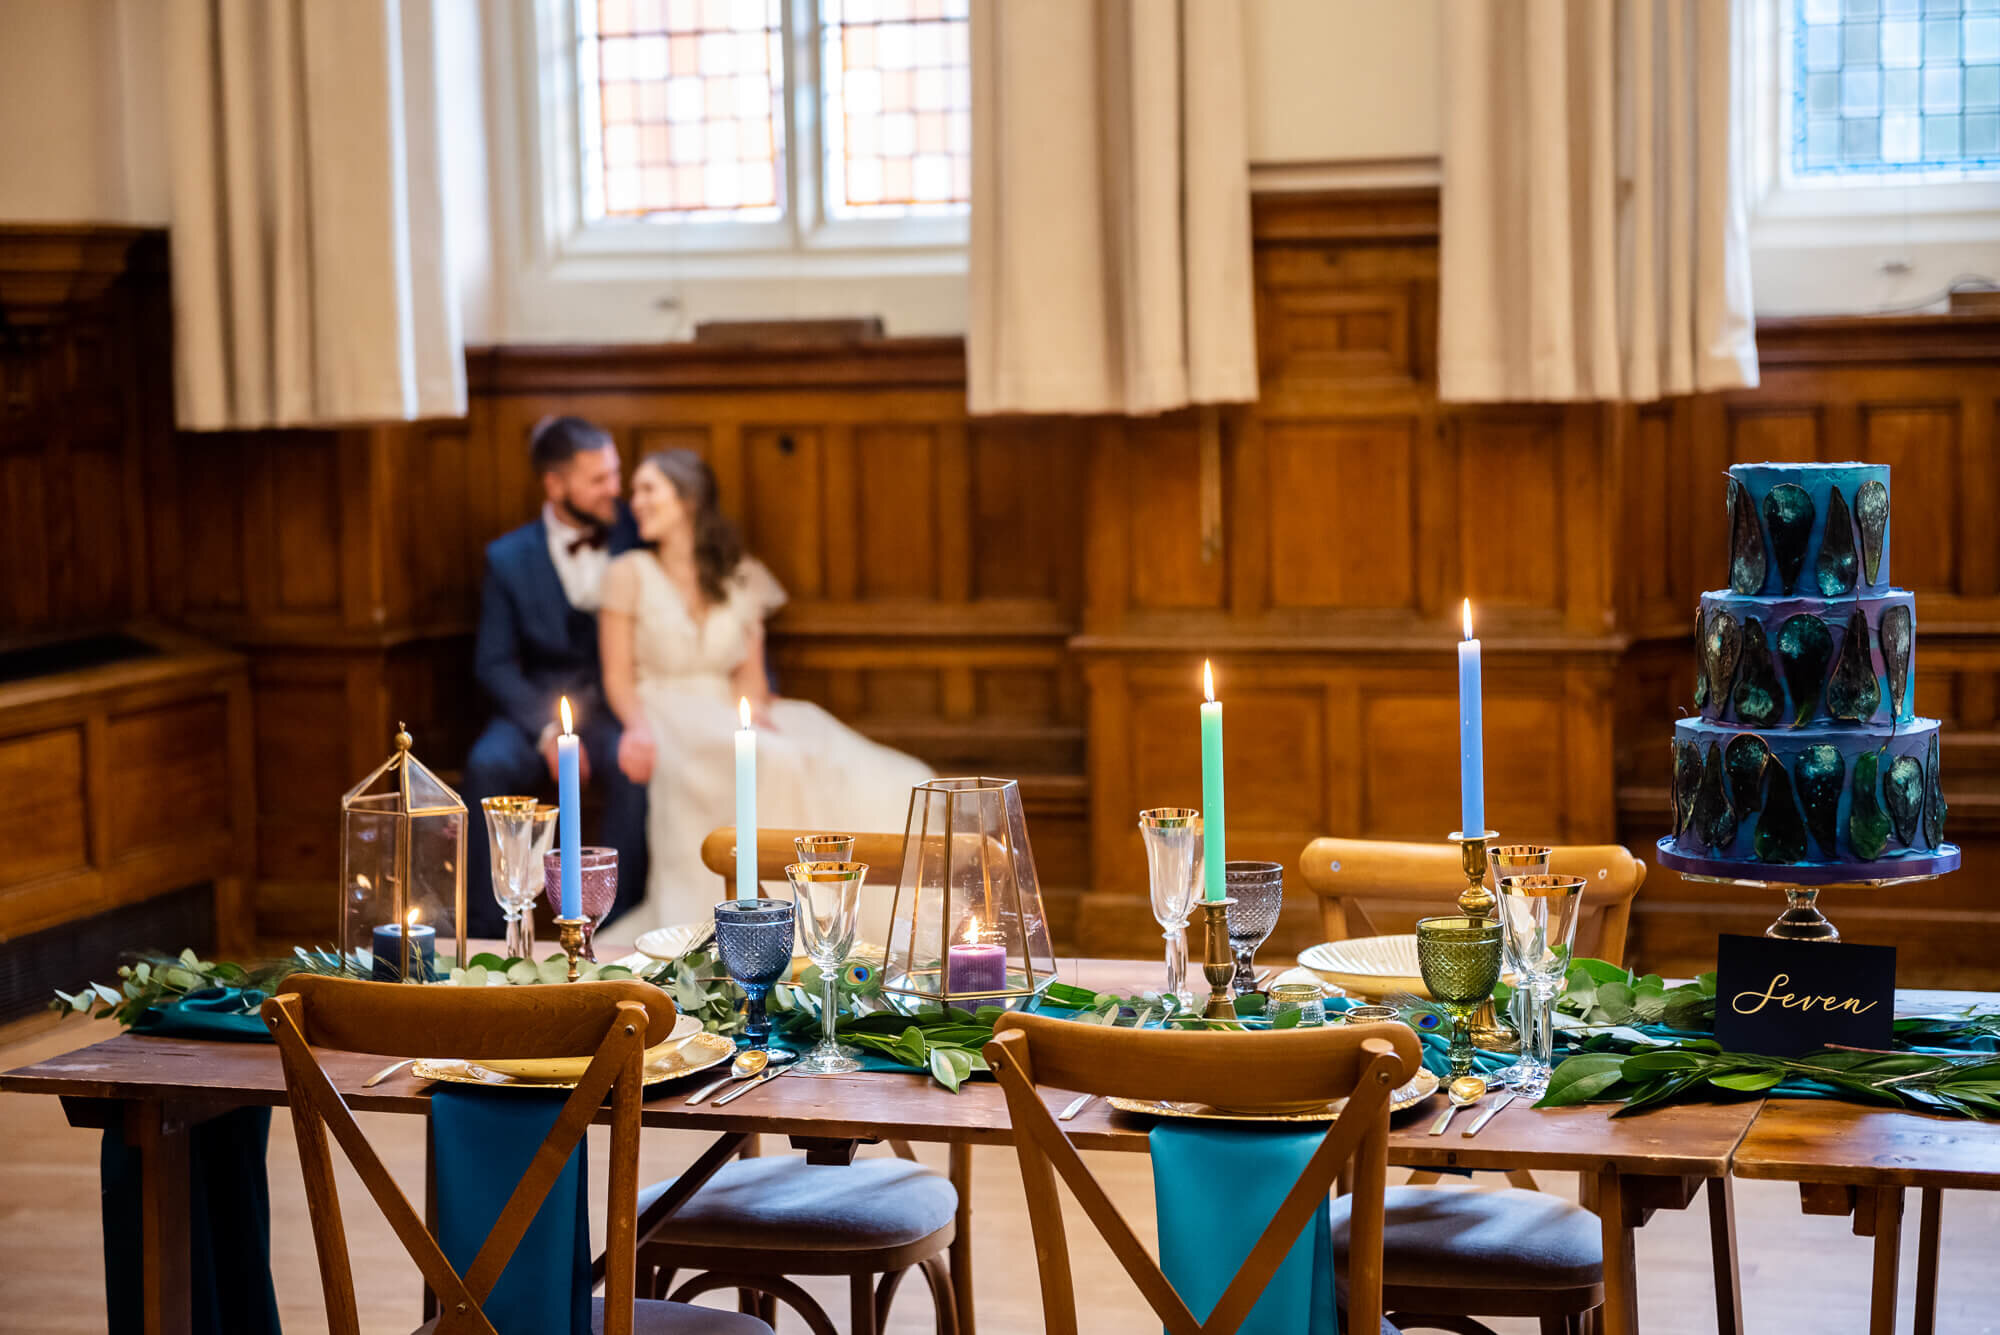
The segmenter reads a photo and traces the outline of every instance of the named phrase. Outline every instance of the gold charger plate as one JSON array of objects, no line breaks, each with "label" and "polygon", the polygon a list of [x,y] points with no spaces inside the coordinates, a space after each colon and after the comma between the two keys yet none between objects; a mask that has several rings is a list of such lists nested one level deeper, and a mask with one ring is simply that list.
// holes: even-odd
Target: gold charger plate
[{"label": "gold charger plate", "polygon": [[[506,1076],[539,1081],[567,1080],[573,1083],[581,1078],[591,1059],[587,1057],[503,1060],[481,1060],[477,1064],[486,1069]],[[696,1017],[683,1014],[677,1016],[675,1026],[668,1038],[648,1049],[645,1055],[648,1067],[702,1030],[702,1022]]]},{"label": "gold charger plate", "polygon": [[[1156,1116],[1204,1120],[1259,1122],[1328,1122],[1338,1117],[1344,1107],[1345,1100],[1337,1100],[1320,1109],[1302,1112],[1226,1112],[1201,1103],[1171,1103],[1114,1096],[1106,1100],[1109,1105],[1121,1111]],[[1412,1107],[1434,1094],[1439,1086],[1438,1076],[1421,1068],[1412,1080],[1392,1093],[1390,1107],[1392,1113]]]},{"label": "gold charger plate", "polygon": [[[649,1053],[642,1081],[648,1086],[704,1070],[732,1059],[737,1049],[730,1037],[705,1033],[697,1033],[680,1042],[658,1045],[669,1049],[656,1058]],[[494,1069],[492,1063],[458,1059],[424,1060],[416,1061],[410,1070],[417,1079],[498,1087],[549,1089],[575,1088],[577,1079],[532,1079],[508,1075]]]}]

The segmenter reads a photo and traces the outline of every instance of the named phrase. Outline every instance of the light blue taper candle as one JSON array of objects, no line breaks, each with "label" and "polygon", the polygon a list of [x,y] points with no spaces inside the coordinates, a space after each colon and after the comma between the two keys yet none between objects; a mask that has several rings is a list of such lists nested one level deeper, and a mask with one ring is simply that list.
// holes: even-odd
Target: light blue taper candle
[{"label": "light blue taper candle", "polygon": [[1224,804],[1222,706],[1215,700],[1211,665],[1204,661],[1204,701],[1201,707],[1201,735],[1202,743],[1204,898],[1218,901],[1226,896],[1225,865],[1226,851]]},{"label": "light blue taper candle", "polygon": [[1473,637],[1469,598],[1463,604],[1464,638],[1458,647],[1459,664],[1461,780],[1461,833],[1467,836],[1478,836],[1486,830],[1483,797],[1483,716],[1481,673],[1481,642]]},{"label": "light blue taper candle", "polygon": [[575,919],[581,917],[580,890],[580,803],[579,740],[574,731],[570,704],[565,696],[560,704],[563,732],[558,739],[558,791],[561,876],[561,913],[564,918]]}]

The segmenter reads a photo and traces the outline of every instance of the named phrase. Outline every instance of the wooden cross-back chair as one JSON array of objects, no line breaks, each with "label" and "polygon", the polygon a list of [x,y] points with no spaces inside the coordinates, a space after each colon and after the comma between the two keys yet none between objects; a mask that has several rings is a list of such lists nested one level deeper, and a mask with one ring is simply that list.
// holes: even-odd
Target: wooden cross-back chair
[{"label": "wooden cross-back chair", "polygon": [[[1353,1185],[1344,1331],[1377,1332],[1383,1310],[1382,1237],[1390,1093],[1415,1072],[1419,1049],[1413,1031],[1399,1024],[1330,1027],[1275,1033],[1205,1033],[1113,1029],[1034,1015],[1006,1014],[983,1052],[1007,1098],[1034,1233],[1048,1335],[1076,1335],[1079,1328],[1056,1176],[1060,1175],[1170,1335],[1228,1335],[1237,1330],[1345,1168]],[[1079,1092],[1246,1106],[1246,1090],[1271,1107],[1340,1098],[1348,1102],[1206,1319],[1198,1321],[1103,1189],[1039,1094],[1043,1086]]]},{"label": "wooden cross-back chair", "polygon": [[[628,980],[505,990],[415,987],[320,976],[294,976],[260,1012],[280,1050],[332,1335],[360,1335],[358,1310],[328,1135],[340,1147],[434,1294],[441,1315],[421,1329],[441,1335],[494,1335],[482,1306],[608,1094],[612,1102],[604,1299],[599,1317],[604,1335],[665,1334],[768,1335],[769,1327],[739,1314],[665,1304],[635,1305],[637,1161],[645,1049],[669,1036],[677,1013],[668,995],[649,984]],[[409,1058],[477,1057],[500,1060],[590,1056],[590,1063],[463,1276],[452,1267],[433,1233],[388,1172],[313,1052],[314,1047]]]},{"label": "wooden cross-back chair", "polygon": [[[820,833],[851,833],[857,839],[853,859],[871,866],[870,884],[880,885],[885,877],[892,886],[903,862],[904,833],[759,828],[757,835],[757,876],[760,881],[785,882],[785,868],[798,861],[793,839]],[[715,828],[703,841],[701,854],[704,867],[727,880],[735,875],[736,827]]]},{"label": "wooden cross-back chair", "polygon": [[[1324,837],[1309,842],[1302,855],[1302,870],[1308,886],[1320,900],[1323,928],[1328,940],[1412,932],[1419,917],[1456,912],[1456,899],[1465,886],[1458,846],[1442,842],[1415,843]],[[1576,954],[1620,962],[1624,952],[1632,901],[1646,879],[1646,866],[1621,845],[1556,845],[1551,856],[1551,873],[1582,877],[1585,881],[1575,943]]]}]

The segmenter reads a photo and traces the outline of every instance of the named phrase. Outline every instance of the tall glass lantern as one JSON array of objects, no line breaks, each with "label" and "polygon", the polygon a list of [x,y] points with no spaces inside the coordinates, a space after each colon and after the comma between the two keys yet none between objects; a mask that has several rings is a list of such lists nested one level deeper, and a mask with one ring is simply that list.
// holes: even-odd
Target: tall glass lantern
[{"label": "tall glass lantern", "polygon": [[466,958],[465,858],[467,810],[461,798],[410,752],[411,736],[399,727],[393,755],[342,798],[340,945],[346,955],[379,981],[432,981]]},{"label": "tall glass lantern", "polygon": [[1055,979],[1055,964],[1017,782],[991,778],[941,778],[914,786],[883,974],[884,993],[905,1010],[947,1004],[970,1010],[992,1004],[1015,1009],[1028,1003]]}]

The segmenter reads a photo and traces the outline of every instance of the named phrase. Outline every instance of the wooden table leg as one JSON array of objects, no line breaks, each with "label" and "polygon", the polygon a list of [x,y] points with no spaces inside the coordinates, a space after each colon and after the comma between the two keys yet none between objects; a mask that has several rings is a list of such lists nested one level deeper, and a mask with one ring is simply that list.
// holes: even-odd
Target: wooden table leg
[{"label": "wooden table leg", "polygon": [[971,1208],[972,1196],[972,1146],[954,1141],[949,1148],[949,1178],[957,1193],[958,1202],[954,1238],[950,1251],[950,1267],[955,1294],[958,1335],[975,1335],[972,1266]]},{"label": "wooden table leg", "polygon": [[1705,1185],[1708,1202],[1718,1327],[1718,1335],[1743,1335],[1743,1320],[1733,1195],[1731,1179],[1724,1176],[1709,1179]]},{"label": "wooden table leg", "polygon": [[1920,1212],[1914,1335],[1934,1335],[1941,1222],[1941,1190],[1937,1188],[1923,1188],[1920,1195]]},{"label": "wooden table leg", "polygon": [[1616,1169],[1604,1169],[1596,1175],[1596,1207],[1602,1229],[1604,1304],[1599,1314],[1601,1335],[1637,1335],[1636,1263],[1634,1237],[1636,1214],[1629,1196],[1630,1184]]},{"label": "wooden table leg", "polygon": [[1870,1310],[1870,1335],[1895,1335],[1903,1192],[1901,1187],[1874,1188],[1875,1201],[1873,1214],[1874,1258]]},{"label": "wooden table leg", "polygon": [[188,1335],[192,1327],[189,1222],[190,1182],[187,1124],[160,1102],[134,1102],[127,1105],[127,1137],[140,1152],[142,1189],[142,1306],[146,1335]]}]

